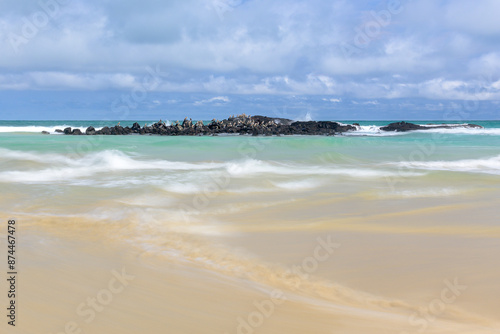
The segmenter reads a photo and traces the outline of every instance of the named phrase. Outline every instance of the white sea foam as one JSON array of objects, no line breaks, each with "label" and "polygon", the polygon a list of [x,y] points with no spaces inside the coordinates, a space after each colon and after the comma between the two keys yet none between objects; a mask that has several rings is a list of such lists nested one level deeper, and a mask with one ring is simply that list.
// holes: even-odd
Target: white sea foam
[{"label": "white sea foam", "polygon": [[16,151],[0,148],[0,162],[3,161],[13,160],[18,161],[29,161],[46,164],[60,163],[63,164],[70,164],[75,161],[63,155],[57,154],[38,154],[34,152]]},{"label": "white sea foam", "polygon": [[[0,126],[0,133],[41,133],[42,131],[46,131],[52,134],[56,134],[55,130],[60,129],[62,130],[70,126],[73,129],[79,129],[84,133],[88,127],[74,127],[70,125],[58,125],[56,126],[4,126]],[[96,128],[97,131],[102,128]]]},{"label": "white sea foam", "polygon": [[73,180],[76,178],[88,177],[98,173],[105,173],[121,171],[138,171],[151,170],[174,171],[208,170],[222,167],[223,165],[219,163],[205,163],[201,164],[181,162],[176,162],[164,160],[140,160],[136,159],[116,150],[110,150],[84,155],[80,157],[72,159],[64,155],[56,154],[37,154],[30,152],[23,152],[4,149],[0,149],[0,162],[9,160],[28,161],[34,161],[49,164],[49,168],[24,171],[5,171],[0,173],[0,182],[47,182]]},{"label": "white sea foam", "polygon": [[362,126],[354,126],[358,129],[354,131],[350,131],[343,133],[343,135],[350,136],[394,136],[406,134],[404,132],[400,132],[384,131],[381,130],[381,126],[371,125],[364,125]]},{"label": "white sea foam", "polygon": [[396,136],[407,135],[413,133],[428,133],[457,134],[480,135],[500,135],[500,128],[478,128],[466,127],[467,124],[425,124],[425,126],[432,128],[445,125],[450,126],[455,126],[460,125],[464,127],[452,128],[441,128],[422,130],[417,130],[404,132],[386,131],[381,130],[382,126],[372,125],[368,125],[356,126],[357,130],[355,131],[350,131],[343,133],[343,135],[350,136]]},{"label": "white sea foam", "polygon": [[109,170],[142,170],[158,169],[173,170],[185,170],[208,169],[212,169],[223,166],[221,163],[207,163],[201,164],[182,162],[176,162],[164,160],[138,160],[118,150],[109,150],[76,156],[71,155],[39,153],[24,151],[16,151],[0,148],[0,160],[9,160],[32,161],[53,164],[64,164],[73,166],[90,167],[103,167]]},{"label": "white sea foam", "polygon": [[432,133],[455,134],[478,135],[487,135],[500,136],[500,128],[455,128],[451,129],[435,129],[423,130],[419,130],[416,132],[423,133]]},{"label": "white sea foam", "polygon": [[[347,176],[363,178],[374,178],[394,176],[396,173],[385,170],[378,170],[367,168],[351,167],[353,168],[340,168],[335,166],[315,165],[303,165],[279,163],[273,163],[250,159],[246,159],[248,160],[229,162],[227,164],[227,172],[234,177],[248,177],[261,174],[272,174],[293,176],[294,175],[302,176],[325,175],[332,175]],[[422,173],[410,172],[405,172],[405,176],[417,176],[422,175]]]},{"label": "white sea foam", "polygon": [[409,168],[432,170],[457,171],[460,172],[472,172],[492,174],[500,174],[500,155],[495,157],[476,159],[470,159],[450,161],[438,161],[416,162],[400,162],[396,164],[402,167]]},{"label": "white sea foam", "polygon": [[219,188],[209,187],[209,184],[204,185],[199,183],[198,184],[190,183],[169,182],[164,186],[162,187],[165,191],[174,193],[185,194],[196,194],[202,192],[206,193],[211,192],[215,192]]},{"label": "white sea foam", "polygon": [[296,180],[288,182],[273,182],[273,184],[277,187],[281,189],[293,191],[307,190],[317,188],[320,184],[320,182],[315,180],[305,179],[307,180]]},{"label": "white sea foam", "polygon": [[468,123],[454,124],[440,123],[442,124],[420,124],[427,127],[432,127],[449,126],[461,126],[465,128],[468,126]]},{"label": "white sea foam", "polygon": [[175,204],[173,200],[164,196],[144,195],[138,195],[134,196],[126,197],[116,200],[116,201],[123,204],[132,206],[145,207],[156,207],[160,208],[169,207]]},{"label": "white sea foam", "polygon": [[[342,168],[334,165],[320,165],[271,162],[249,159],[225,162],[183,162],[164,160],[144,160],[138,157],[134,157],[117,150],[109,150],[91,153],[73,158],[60,154],[36,154],[32,152],[25,152],[0,149],[0,163],[10,160],[21,161],[34,161],[45,164],[43,168],[33,168],[29,170],[12,170],[0,172],[0,182],[21,182],[34,183],[54,182],[58,181],[85,184],[84,179],[101,173],[105,178],[87,180],[92,183],[101,182],[107,183],[116,181],[123,183],[148,183],[148,179],[141,180],[133,177],[138,175],[143,176],[143,171],[151,171],[147,177],[152,177],[156,183],[162,174],[165,179],[170,178],[171,183],[165,190],[177,192],[192,193],[197,192],[199,188],[188,186],[184,184],[204,184],[215,177],[251,178],[264,175],[275,176],[305,177],[312,176],[340,176],[360,178],[380,178],[394,176],[396,172],[380,169],[365,167],[346,166]],[[423,174],[415,172],[405,172],[405,176],[417,176]]]},{"label": "white sea foam", "polygon": [[383,198],[423,198],[442,197],[458,195],[464,192],[458,189],[448,188],[440,189],[442,188],[431,188],[429,189],[405,190],[378,194],[378,197]]}]

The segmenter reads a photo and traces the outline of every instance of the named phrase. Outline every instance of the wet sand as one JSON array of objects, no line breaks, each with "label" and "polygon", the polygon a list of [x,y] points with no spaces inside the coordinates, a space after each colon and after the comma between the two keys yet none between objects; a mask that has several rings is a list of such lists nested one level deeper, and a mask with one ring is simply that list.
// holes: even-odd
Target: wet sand
[{"label": "wet sand", "polygon": [[[153,333],[321,333],[495,333],[500,331],[498,313],[500,289],[497,268],[493,266],[500,252],[498,228],[487,224],[471,233],[454,218],[471,219],[475,214],[493,212],[496,201],[469,204],[422,209],[411,203],[411,210],[403,210],[383,215],[379,214],[333,219],[320,218],[332,208],[331,200],[320,201],[318,195],[303,203],[285,201],[268,209],[250,210],[254,215],[239,210],[237,215],[219,214],[205,217],[213,222],[217,215],[220,233],[193,234],[187,229],[158,229],[155,225],[146,226],[133,223],[106,223],[76,217],[72,220],[53,216],[43,219],[28,215],[20,217],[20,273],[19,326],[7,333],[62,333],[80,329],[85,333],[136,333],[142,331]],[[109,304],[109,282],[123,269],[132,278],[120,293],[111,293]],[[89,299],[94,297],[102,308],[89,323],[88,305],[79,311],[88,311],[84,317],[77,312],[80,305]],[[318,245],[333,244],[330,255],[326,247],[317,252]],[[297,217],[296,224],[288,217],[278,218],[286,212]],[[458,283],[458,291],[448,288]]]}]

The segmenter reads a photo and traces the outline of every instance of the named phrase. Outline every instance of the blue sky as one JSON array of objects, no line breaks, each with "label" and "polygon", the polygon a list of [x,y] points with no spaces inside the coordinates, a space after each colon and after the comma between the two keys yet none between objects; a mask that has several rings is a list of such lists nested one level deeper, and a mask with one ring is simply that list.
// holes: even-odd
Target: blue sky
[{"label": "blue sky", "polygon": [[140,1],[88,0],[3,0],[0,4],[0,119],[177,119],[186,116],[205,119],[220,118],[241,112],[299,119],[391,119],[499,119],[500,93],[500,0],[392,0],[386,1],[266,0],[144,0]]}]

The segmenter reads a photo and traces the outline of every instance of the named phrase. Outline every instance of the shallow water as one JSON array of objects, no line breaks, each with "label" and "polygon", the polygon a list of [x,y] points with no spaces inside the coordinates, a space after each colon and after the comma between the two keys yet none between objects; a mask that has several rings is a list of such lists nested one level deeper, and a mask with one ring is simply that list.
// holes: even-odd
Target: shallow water
[{"label": "shallow water", "polygon": [[[399,134],[385,134],[377,131],[378,123],[363,123],[363,134],[328,137],[258,137],[236,136],[202,137],[115,136],[71,136],[38,134],[42,127],[52,131],[63,125],[85,127],[96,122],[75,122],[0,123],[0,209],[4,218],[15,217],[20,225],[21,314],[17,333],[60,333],[71,320],[87,333],[135,333],[139,331],[183,333],[404,333],[500,333],[498,267],[500,225],[498,221],[500,190],[500,122],[483,122],[484,130],[436,130]],[[114,270],[124,269],[136,278],[90,321],[75,310],[80,304],[106,288]],[[461,287],[453,293],[449,284]]]}]

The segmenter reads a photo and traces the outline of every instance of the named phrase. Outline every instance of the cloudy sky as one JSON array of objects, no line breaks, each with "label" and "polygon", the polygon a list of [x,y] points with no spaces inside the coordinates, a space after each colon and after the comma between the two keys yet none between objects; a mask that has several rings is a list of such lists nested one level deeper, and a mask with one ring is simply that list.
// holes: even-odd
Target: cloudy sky
[{"label": "cloudy sky", "polygon": [[1,0],[0,5],[0,119],[135,119],[148,120],[181,118],[185,116],[206,119],[244,112],[294,118],[353,120],[362,119],[437,119],[498,119],[500,115],[500,0],[355,0],[101,0]]}]

